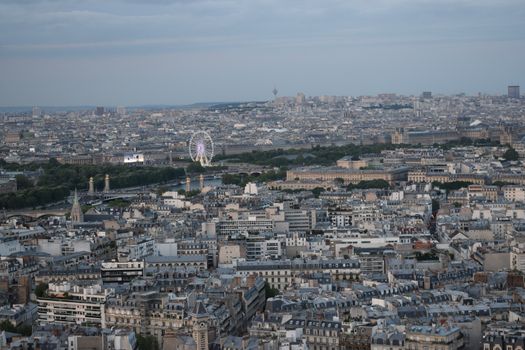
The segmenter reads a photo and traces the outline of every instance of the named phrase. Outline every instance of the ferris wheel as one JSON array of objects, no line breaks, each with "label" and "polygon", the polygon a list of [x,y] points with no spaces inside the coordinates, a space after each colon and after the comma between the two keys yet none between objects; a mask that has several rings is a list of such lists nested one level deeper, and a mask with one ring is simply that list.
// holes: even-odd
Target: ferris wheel
[{"label": "ferris wheel", "polygon": [[191,159],[195,162],[199,162],[203,166],[210,166],[214,153],[214,146],[213,141],[210,135],[205,131],[196,131],[191,137],[189,143],[189,152]]}]

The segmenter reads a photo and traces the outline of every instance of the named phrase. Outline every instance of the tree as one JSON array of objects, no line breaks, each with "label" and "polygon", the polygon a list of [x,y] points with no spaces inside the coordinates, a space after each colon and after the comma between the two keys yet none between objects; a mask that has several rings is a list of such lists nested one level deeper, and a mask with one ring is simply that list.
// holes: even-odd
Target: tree
[{"label": "tree", "polygon": [[171,189],[167,186],[159,186],[156,190],[156,194],[160,196],[164,193],[169,191]]},{"label": "tree", "polygon": [[143,336],[143,335],[138,334],[137,337],[137,344],[138,350],[160,350],[160,348],[157,340],[154,336],[148,335]]},{"label": "tree", "polygon": [[265,282],[265,298],[267,299],[272,298],[278,295],[279,295],[280,291],[278,289],[272,288],[268,282]]},{"label": "tree", "polygon": [[3,320],[0,324],[0,330],[8,332],[21,334],[25,336],[30,336],[32,333],[32,327],[29,325],[22,325],[15,327],[11,322],[7,320]]},{"label": "tree", "polygon": [[432,212],[437,212],[440,208],[440,204],[439,200],[435,199],[432,199]]},{"label": "tree", "polygon": [[202,173],[206,172],[206,168],[203,167],[200,163],[201,162],[192,162],[187,166],[186,171],[188,173]]},{"label": "tree", "polygon": [[31,188],[35,185],[33,183],[27,176],[20,174],[18,175],[16,175],[17,190],[21,190]]},{"label": "tree", "polygon": [[503,154],[503,158],[508,161],[516,161],[519,159],[519,155],[517,151],[514,149],[515,148],[509,147],[505,153]]},{"label": "tree", "polygon": [[338,186],[342,186],[344,183],[344,179],[339,177],[334,179],[334,183],[338,185]]},{"label": "tree", "polygon": [[7,320],[2,320],[4,321],[0,322],[0,330],[9,332],[14,333],[16,333],[16,328],[11,322]]},{"label": "tree", "polygon": [[388,182],[385,180],[380,179],[376,180],[365,180],[361,181],[357,184],[350,184],[347,186],[347,190],[352,191],[350,190],[357,189],[388,189],[390,186]]},{"label": "tree", "polygon": [[190,198],[195,196],[201,193],[201,191],[197,189],[196,190],[192,190],[188,192],[184,191],[184,194],[186,198]]},{"label": "tree", "polygon": [[129,207],[130,203],[131,202],[121,199],[115,199],[108,202],[108,206],[112,208],[125,208]]},{"label": "tree", "polygon": [[319,196],[323,191],[324,193],[325,189],[321,187],[317,187],[311,190],[311,191],[313,194],[315,198],[319,198]]},{"label": "tree", "polygon": [[501,187],[509,185],[511,185],[511,183],[503,181],[496,181],[491,184],[495,186]]},{"label": "tree", "polygon": [[47,283],[39,283],[35,288],[35,295],[39,298],[43,297],[45,294],[48,288],[49,287]]}]

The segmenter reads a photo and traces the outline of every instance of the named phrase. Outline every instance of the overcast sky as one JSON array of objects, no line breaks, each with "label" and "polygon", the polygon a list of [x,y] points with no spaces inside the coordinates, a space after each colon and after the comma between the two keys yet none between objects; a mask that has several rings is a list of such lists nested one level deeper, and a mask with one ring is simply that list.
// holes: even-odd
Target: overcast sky
[{"label": "overcast sky", "polygon": [[417,94],[424,90],[440,93],[505,93],[507,84],[525,82],[525,0],[207,0],[0,0],[0,106],[33,105],[109,105],[180,104],[202,101],[268,100],[275,84],[281,95],[294,95],[301,90],[307,95],[365,95],[386,92]]}]

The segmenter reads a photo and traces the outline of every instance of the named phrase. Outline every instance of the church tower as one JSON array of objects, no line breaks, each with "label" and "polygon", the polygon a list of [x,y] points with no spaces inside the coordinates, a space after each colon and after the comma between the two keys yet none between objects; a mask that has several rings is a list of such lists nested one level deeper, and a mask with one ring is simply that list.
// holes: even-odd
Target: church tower
[{"label": "church tower", "polygon": [[201,301],[196,303],[191,315],[193,327],[192,333],[192,337],[195,341],[197,350],[208,350],[209,343],[208,336],[208,327],[209,315],[206,310],[206,309]]},{"label": "church tower", "polygon": [[74,223],[79,223],[83,222],[83,216],[82,209],[81,209],[77,193],[77,192],[76,188],[74,194],[73,205],[71,211],[71,221]]}]

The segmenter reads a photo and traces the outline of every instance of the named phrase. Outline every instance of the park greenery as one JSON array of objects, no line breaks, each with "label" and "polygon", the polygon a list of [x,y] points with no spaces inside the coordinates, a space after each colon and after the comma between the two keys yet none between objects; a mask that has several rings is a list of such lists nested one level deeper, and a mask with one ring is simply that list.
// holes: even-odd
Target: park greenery
[{"label": "park greenery", "polygon": [[41,206],[66,199],[73,189],[87,190],[89,178],[93,177],[96,190],[101,190],[104,185],[104,178],[107,173],[110,177],[112,189],[141,186],[172,181],[184,177],[186,171],[182,168],[160,167],[136,167],[124,165],[73,165],[61,164],[54,158],[45,163],[33,163],[25,165],[10,163],[0,160],[0,167],[9,171],[32,171],[39,174],[35,180],[31,180],[22,174],[17,176],[19,191],[0,195],[0,208],[11,209],[16,209]]},{"label": "park greenery", "polygon": [[513,185],[512,183],[504,181],[496,181],[492,183],[492,185],[500,187],[511,185]]},{"label": "park greenery", "polygon": [[189,174],[199,174],[204,173],[206,172],[206,168],[201,165],[200,162],[191,162],[186,168],[186,172]]},{"label": "park greenery", "polygon": [[209,166],[205,167],[200,164],[200,162],[191,162],[186,168],[186,173],[189,174],[200,174],[218,171],[228,169],[226,168],[228,167],[219,165],[213,166]]},{"label": "park greenery", "polygon": [[360,189],[388,189],[390,186],[388,182],[384,180],[380,179],[376,180],[368,180],[360,181],[359,183],[355,184],[350,184],[347,186],[347,190]]},{"label": "park greenery", "polygon": [[129,201],[121,199],[115,199],[110,201],[106,204],[111,208],[125,208],[129,207],[131,203]]},{"label": "park greenery", "polygon": [[[328,146],[312,145],[312,147],[307,149],[298,149],[294,148],[286,149],[279,149],[264,151],[255,151],[233,155],[220,155],[216,156],[216,160],[227,160],[229,159],[241,162],[261,165],[282,167],[287,166],[300,165],[304,166],[313,165],[334,165],[338,159],[348,156],[355,160],[359,159],[363,155],[380,153],[385,150],[393,150],[399,148],[411,148],[422,147],[422,145],[394,144],[384,143],[386,144],[357,145],[353,144],[342,145],[340,146],[334,145]],[[432,146],[446,150],[456,147],[463,146],[496,146],[500,143],[486,139],[474,140],[464,137],[456,141],[452,141],[442,144],[435,144]]]},{"label": "park greenery", "polygon": [[348,155],[358,157],[364,154],[378,153],[387,149],[394,149],[400,145],[385,144],[367,145],[357,145],[349,144],[342,146],[314,146],[310,149],[280,149],[264,151],[255,151],[229,156],[218,156],[217,159],[228,159],[235,158],[236,161],[253,164],[280,167],[294,165],[333,165],[339,159]]},{"label": "park greenery", "polygon": [[201,193],[201,191],[197,189],[188,191],[183,190],[185,189],[180,189],[179,191],[178,189],[178,194],[183,195],[187,198],[191,198]]}]

